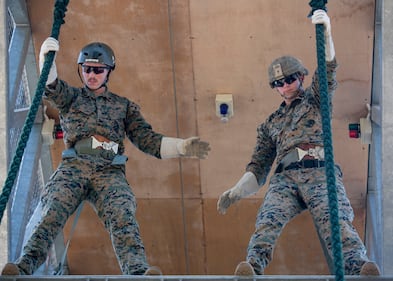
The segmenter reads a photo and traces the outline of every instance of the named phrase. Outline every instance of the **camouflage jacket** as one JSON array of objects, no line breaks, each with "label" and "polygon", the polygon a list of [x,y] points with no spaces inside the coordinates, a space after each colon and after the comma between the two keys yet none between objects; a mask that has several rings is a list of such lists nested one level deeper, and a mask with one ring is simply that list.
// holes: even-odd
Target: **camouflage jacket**
[{"label": "camouflage jacket", "polygon": [[151,125],[147,123],[140,112],[140,108],[138,105],[124,97],[121,97],[107,90],[101,95],[97,96],[87,88],[77,88],[69,86],[65,81],[59,80],[54,88],[48,87],[47,86],[43,97],[56,107],[59,111],[60,121],[64,134],[64,141],[67,148],[73,147],[77,141],[91,136],[96,134],[104,137],[119,144],[119,154],[124,154],[124,145],[123,141],[126,135],[134,145],[139,149],[144,152],[154,156],[160,159],[160,150],[162,135],[153,131]]},{"label": "camouflage jacket", "polygon": [[[251,160],[246,167],[246,171],[250,171],[255,174],[260,185],[264,184],[275,159],[278,164],[284,156],[298,145],[303,143],[307,143],[323,146],[323,142],[322,125],[320,109],[320,98],[318,72],[317,69],[312,78],[312,83],[301,95],[288,106],[283,102],[276,111],[269,116],[266,121],[257,128],[257,136],[256,145]],[[328,93],[331,101],[335,90],[337,87],[336,74],[337,64],[335,59],[331,62],[327,62]]]}]

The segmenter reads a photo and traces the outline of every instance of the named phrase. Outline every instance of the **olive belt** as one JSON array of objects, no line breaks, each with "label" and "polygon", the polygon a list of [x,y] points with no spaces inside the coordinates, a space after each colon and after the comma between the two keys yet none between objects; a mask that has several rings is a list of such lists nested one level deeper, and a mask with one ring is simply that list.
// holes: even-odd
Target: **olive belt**
[{"label": "olive belt", "polygon": [[[116,153],[117,151],[118,144],[111,142],[111,145],[97,145],[97,141],[94,137],[89,137],[91,138],[86,138],[76,142],[74,147],[67,149],[62,152],[62,159],[73,158],[79,155],[90,155],[97,156],[101,157],[105,159],[112,160],[112,165],[121,165],[125,164],[128,159],[128,157],[124,155],[120,155]],[[116,149],[113,149],[113,144],[116,144]],[[99,144],[103,143],[98,142]]]},{"label": "olive belt", "polygon": [[118,144],[112,141],[108,142],[101,142],[97,140],[94,136],[91,136],[91,137],[80,140],[75,143],[74,147],[76,151],[80,154],[88,154],[95,155],[99,154],[102,150],[111,152],[115,155],[118,151]]}]

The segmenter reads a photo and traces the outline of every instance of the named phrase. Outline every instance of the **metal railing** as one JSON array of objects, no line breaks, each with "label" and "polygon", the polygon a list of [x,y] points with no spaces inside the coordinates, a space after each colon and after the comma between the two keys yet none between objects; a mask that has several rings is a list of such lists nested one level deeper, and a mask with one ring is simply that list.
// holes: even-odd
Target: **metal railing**
[{"label": "metal railing", "polygon": [[[38,80],[37,67],[34,49],[31,37],[31,31],[25,1],[21,0],[8,0],[7,5],[7,36],[6,41],[8,45],[8,78],[7,119],[6,125],[7,135],[8,168],[13,157],[17,146]],[[23,246],[30,234],[34,224],[39,220],[40,214],[39,210],[40,206],[39,201],[41,191],[48,178],[48,171],[52,171],[52,162],[50,153],[49,144],[43,143],[43,139],[41,134],[44,117],[42,107],[38,111],[38,112],[25,149],[17,177],[14,184],[7,207],[8,235],[8,261],[14,261],[22,252]],[[50,273],[56,263],[56,253],[38,270],[37,274]],[[55,244],[54,249],[61,253],[65,246],[61,244]]]}]

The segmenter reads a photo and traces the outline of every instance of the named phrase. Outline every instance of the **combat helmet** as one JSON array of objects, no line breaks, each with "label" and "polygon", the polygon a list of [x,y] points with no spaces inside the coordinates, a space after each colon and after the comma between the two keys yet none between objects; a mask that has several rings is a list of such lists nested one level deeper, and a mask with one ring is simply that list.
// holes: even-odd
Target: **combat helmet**
[{"label": "combat helmet", "polygon": [[307,75],[308,71],[300,60],[292,56],[283,56],[274,60],[268,68],[269,83],[273,88],[272,83],[276,80],[278,80],[291,75],[291,74],[298,73],[305,75]]},{"label": "combat helmet", "polygon": [[101,42],[94,42],[89,44],[82,48],[79,55],[77,63],[82,64],[86,62],[91,62],[104,64],[110,67],[112,71],[114,68],[115,70],[115,58],[113,50],[106,44]]}]

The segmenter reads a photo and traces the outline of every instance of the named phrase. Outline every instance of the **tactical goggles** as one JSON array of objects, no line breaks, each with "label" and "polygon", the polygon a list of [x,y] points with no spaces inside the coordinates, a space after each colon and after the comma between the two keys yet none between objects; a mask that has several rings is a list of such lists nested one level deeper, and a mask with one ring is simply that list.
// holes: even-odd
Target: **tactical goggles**
[{"label": "tactical goggles", "polygon": [[273,88],[278,87],[283,87],[285,83],[289,85],[291,84],[298,79],[298,75],[295,73],[278,80],[276,80],[271,83],[271,87]]},{"label": "tactical goggles", "polygon": [[93,70],[94,74],[102,74],[105,70],[106,69],[110,69],[109,67],[105,66],[92,66],[82,65],[82,68],[83,72],[88,73],[92,72]]}]

